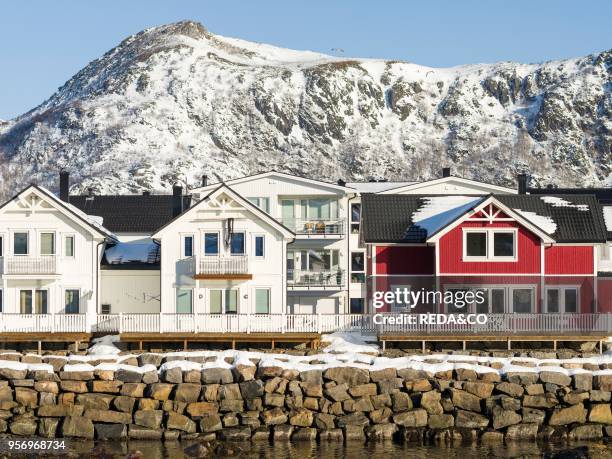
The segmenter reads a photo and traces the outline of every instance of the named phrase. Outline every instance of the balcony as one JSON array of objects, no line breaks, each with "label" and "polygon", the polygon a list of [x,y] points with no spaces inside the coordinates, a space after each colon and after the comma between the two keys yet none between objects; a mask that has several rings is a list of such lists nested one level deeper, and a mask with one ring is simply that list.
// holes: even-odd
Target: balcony
[{"label": "balcony", "polygon": [[243,255],[235,255],[237,256],[219,257],[204,257],[200,259],[197,271],[194,277],[196,279],[241,279],[245,280],[252,279],[252,275],[249,271],[248,257]]},{"label": "balcony", "polygon": [[0,257],[0,261],[2,265],[0,272],[6,275],[51,275],[58,274],[57,260],[57,256],[53,255],[46,256],[41,256],[37,257],[27,256]]},{"label": "balcony", "polygon": [[311,218],[309,219],[283,219],[282,223],[294,232],[299,236],[311,238],[339,238],[345,234],[345,224],[344,219],[340,218],[330,219],[323,219]]},{"label": "balcony", "polygon": [[293,270],[287,270],[287,285],[289,289],[308,290],[339,290],[344,284],[344,274],[342,270],[313,271]]}]

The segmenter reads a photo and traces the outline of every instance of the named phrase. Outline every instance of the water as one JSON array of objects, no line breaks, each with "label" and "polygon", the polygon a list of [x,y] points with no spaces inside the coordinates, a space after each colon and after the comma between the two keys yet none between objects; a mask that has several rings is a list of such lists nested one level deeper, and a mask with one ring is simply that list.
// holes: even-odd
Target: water
[{"label": "water", "polygon": [[[365,444],[354,442],[345,445],[341,442],[314,443],[304,442],[299,443],[277,442],[273,444],[268,442],[252,443],[229,443],[225,445],[231,450],[217,457],[231,457],[229,453],[234,453],[234,457],[263,459],[272,458],[277,459],[294,458],[298,459],[319,458],[329,459],[338,458],[378,459],[413,458],[438,459],[531,458],[551,457],[556,452],[585,445],[588,449],[588,457],[595,459],[612,459],[612,446],[605,443],[597,443],[579,442],[568,445],[558,444],[540,444],[525,442],[508,445],[449,446],[419,446],[389,441]],[[19,454],[11,453],[8,457],[24,458],[39,457],[70,457],[106,459],[124,458],[131,453],[134,459],[156,459],[169,458],[174,459],[193,458],[185,453],[184,449],[195,444],[198,440],[177,442],[139,441],[134,440],[127,442],[110,442],[70,441],[64,454]],[[6,449],[0,448],[1,457],[6,457]],[[141,454],[134,454],[138,450]]]}]

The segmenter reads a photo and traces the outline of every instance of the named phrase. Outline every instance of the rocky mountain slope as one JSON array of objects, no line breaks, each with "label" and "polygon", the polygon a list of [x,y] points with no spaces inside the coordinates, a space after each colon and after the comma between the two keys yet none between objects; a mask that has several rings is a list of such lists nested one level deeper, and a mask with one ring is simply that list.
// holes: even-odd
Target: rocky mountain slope
[{"label": "rocky mountain slope", "polygon": [[199,23],[185,21],[146,30],[128,38],[75,75],[44,103],[18,118],[0,124],[0,178],[4,195],[33,180],[54,188],[59,167],[71,170],[77,189],[91,187],[98,192],[137,192],[147,189],[167,189],[178,179],[195,186],[202,173],[221,180],[270,169],[327,179],[427,179],[438,175],[440,167],[452,165],[456,174],[506,185],[513,184],[516,172],[529,170],[538,184],[553,182],[564,185],[612,184],[612,50],[582,58],[539,64],[498,63],[441,69],[419,66],[409,62],[338,58],[310,52],[293,51],[212,34]]}]

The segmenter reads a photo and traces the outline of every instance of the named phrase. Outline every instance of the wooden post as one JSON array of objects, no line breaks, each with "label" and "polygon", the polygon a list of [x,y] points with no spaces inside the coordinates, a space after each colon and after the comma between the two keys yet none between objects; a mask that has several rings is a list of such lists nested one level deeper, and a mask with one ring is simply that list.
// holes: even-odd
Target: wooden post
[{"label": "wooden post", "polygon": [[386,350],[386,340],[382,340],[382,351],[385,352]]},{"label": "wooden post", "polygon": [[273,338],[271,341],[271,349],[274,350],[275,348],[275,341]]},{"label": "wooden post", "polygon": [[188,349],[188,340],[186,339],[184,339],[183,345],[183,349],[186,350]]},{"label": "wooden post", "polygon": [[599,341],[599,353],[602,354],[603,352],[603,341],[601,338]]},{"label": "wooden post", "polygon": [[466,340],[463,340],[462,343],[462,350],[465,351],[466,349]]},{"label": "wooden post", "polygon": [[232,349],[235,350],[236,348],[236,341],[234,337],[232,340]]},{"label": "wooden post", "polygon": [[141,339],[139,342],[139,350],[142,351],[143,349],[143,342]]},{"label": "wooden post", "polygon": [[422,353],[425,353],[426,351],[426,344],[425,340],[422,340]]},{"label": "wooden post", "polygon": [[42,343],[39,339],[38,344],[38,355],[42,355]]},{"label": "wooden post", "polygon": [[557,340],[553,340],[553,350],[556,351],[557,349]]},{"label": "wooden post", "polygon": [[512,339],[508,338],[507,343],[507,350],[511,350],[511,340]]}]

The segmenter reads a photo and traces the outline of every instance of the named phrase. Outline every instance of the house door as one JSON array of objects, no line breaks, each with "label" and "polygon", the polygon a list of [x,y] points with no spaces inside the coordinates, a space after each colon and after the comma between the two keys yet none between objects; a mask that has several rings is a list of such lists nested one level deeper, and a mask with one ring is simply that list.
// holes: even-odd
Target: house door
[{"label": "house door", "polygon": [[281,216],[283,224],[291,229],[295,229],[295,215],[294,200],[281,200]]},{"label": "house door", "polygon": [[210,291],[210,314],[236,314],[238,307],[238,289],[214,289]]},{"label": "house door", "polygon": [[48,290],[20,290],[20,314],[48,314]]},{"label": "house door", "polygon": [[550,287],[546,288],[545,303],[545,311],[548,313],[575,313],[579,312],[579,302],[578,287],[560,287]]}]

